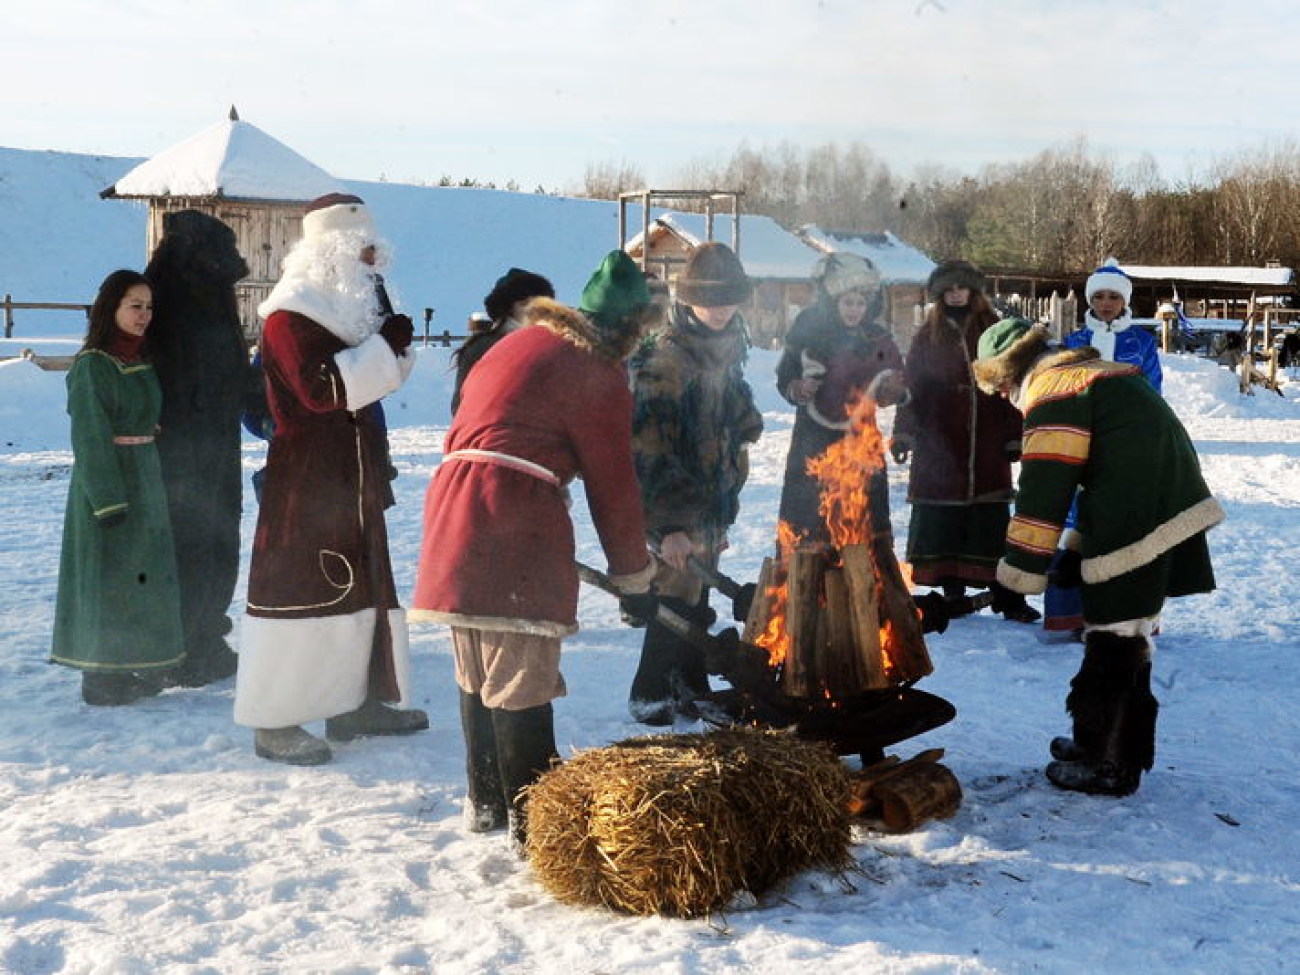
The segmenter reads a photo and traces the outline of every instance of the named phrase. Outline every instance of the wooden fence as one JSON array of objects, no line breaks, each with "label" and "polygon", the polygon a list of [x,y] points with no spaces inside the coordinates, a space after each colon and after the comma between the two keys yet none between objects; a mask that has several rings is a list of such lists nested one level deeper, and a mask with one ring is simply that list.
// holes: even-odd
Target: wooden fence
[{"label": "wooden fence", "polygon": [[6,293],[3,300],[4,318],[4,338],[13,338],[14,310],[43,310],[82,311],[88,318],[91,306],[87,304],[54,303],[38,302],[15,302],[10,294]]}]

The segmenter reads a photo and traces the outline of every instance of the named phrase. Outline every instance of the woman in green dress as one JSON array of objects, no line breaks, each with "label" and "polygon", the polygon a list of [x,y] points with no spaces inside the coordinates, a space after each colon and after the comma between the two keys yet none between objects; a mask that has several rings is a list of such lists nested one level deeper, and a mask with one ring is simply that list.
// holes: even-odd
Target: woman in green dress
[{"label": "woman in green dress", "polygon": [[65,516],[51,660],[83,671],[82,698],[90,705],[124,705],[160,690],[163,671],[177,666],[184,658],[176,567],[165,492],[154,438],[161,406],[161,390],[153,368],[142,357],[144,337],[152,315],[152,292],[142,273],[119,269],[104,279],[92,308],[86,340],[66,379],[74,463]]}]

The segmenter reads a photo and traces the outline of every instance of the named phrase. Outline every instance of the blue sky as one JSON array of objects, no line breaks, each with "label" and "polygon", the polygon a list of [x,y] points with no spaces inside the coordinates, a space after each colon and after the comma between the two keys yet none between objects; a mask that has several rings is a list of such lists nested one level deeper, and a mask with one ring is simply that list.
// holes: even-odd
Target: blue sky
[{"label": "blue sky", "polygon": [[6,7],[0,146],[150,157],[222,118],[229,107],[340,178],[433,181],[444,175],[561,188],[579,183],[587,163],[630,161],[661,187],[694,162],[726,159],[744,139],[752,146],[863,141],[900,174],[932,163],[971,173],[986,163],[1016,161],[1082,136],[1094,152],[1124,165],[1148,153],[1171,182],[1205,174],[1216,160],[1294,139],[1300,56],[1294,44],[1300,8],[1293,0],[1261,0],[1234,5],[1208,0],[982,0],[526,0],[117,0],[50,0]]}]

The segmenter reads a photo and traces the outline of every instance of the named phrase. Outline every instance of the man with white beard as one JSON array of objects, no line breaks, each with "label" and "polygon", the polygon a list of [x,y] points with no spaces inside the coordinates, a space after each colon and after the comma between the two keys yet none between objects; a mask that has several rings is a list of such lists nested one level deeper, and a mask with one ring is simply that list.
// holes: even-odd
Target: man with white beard
[{"label": "man with white beard", "polygon": [[236,689],[235,722],[255,729],[255,752],[263,758],[295,765],[316,765],[330,760],[330,746],[300,726],[325,718],[327,738],[344,742],[359,736],[407,734],[429,727],[425,712],[390,707],[406,697],[408,648],[404,613],[398,604],[388,552],[384,511],[392,502],[381,399],[402,386],[414,365],[411,319],[391,312],[378,272],[388,256],[368,210],[358,197],[332,193],[311,203],[303,219],[303,238],[285,259],[283,276],[258,311],[264,321],[261,355],[274,431],[268,452],[265,484],[254,543]]}]

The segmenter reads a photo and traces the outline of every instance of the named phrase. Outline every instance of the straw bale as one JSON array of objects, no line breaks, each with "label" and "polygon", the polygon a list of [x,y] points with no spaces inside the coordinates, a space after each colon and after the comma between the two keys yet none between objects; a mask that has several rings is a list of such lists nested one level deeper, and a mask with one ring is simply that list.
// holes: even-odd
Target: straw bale
[{"label": "straw bale", "polygon": [[850,862],[849,776],[845,767],[826,744],[803,740],[787,732],[731,729],[701,734],[642,737],[583,752],[546,773],[529,791],[527,854],[538,878],[559,900],[574,904],[605,907],[633,914],[696,917],[723,909],[742,889],[758,896],[800,871],[812,868],[840,870]]}]

